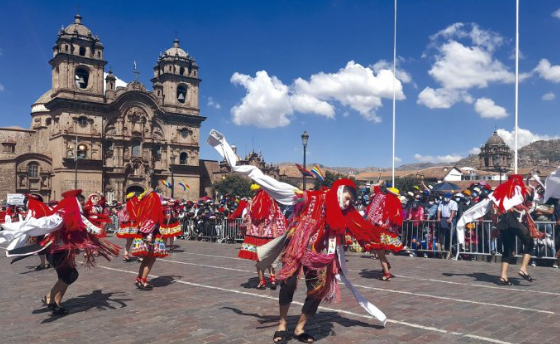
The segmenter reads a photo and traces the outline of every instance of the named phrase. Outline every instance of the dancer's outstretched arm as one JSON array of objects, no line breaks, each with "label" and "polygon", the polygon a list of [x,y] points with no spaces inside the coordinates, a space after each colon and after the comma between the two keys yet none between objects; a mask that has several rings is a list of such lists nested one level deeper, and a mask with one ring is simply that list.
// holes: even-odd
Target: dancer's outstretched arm
[{"label": "dancer's outstretched arm", "polygon": [[290,205],[294,203],[294,196],[298,193],[302,193],[299,189],[289,184],[281,182],[271,177],[264,174],[261,170],[254,166],[248,165],[237,166],[237,157],[226,140],[225,136],[216,130],[212,129],[207,140],[207,143],[214,147],[218,152],[228,163],[231,167],[233,171],[244,175],[250,178],[256,183],[260,185],[268,194],[278,202],[285,205]]}]

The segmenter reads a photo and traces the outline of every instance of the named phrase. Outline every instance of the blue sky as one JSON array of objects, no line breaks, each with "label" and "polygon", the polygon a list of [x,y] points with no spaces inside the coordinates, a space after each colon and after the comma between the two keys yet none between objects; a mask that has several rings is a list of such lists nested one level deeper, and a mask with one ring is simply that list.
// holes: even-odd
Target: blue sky
[{"label": "blue sky", "polygon": [[[302,153],[300,134],[305,130],[309,132],[308,160],[331,166],[391,166],[393,18],[393,0],[334,1],[83,1],[80,10],[85,25],[99,36],[105,47],[105,58],[117,76],[126,81],[133,80],[132,61],[137,60],[141,81],[151,88],[150,76],[158,54],[171,46],[177,29],[182,47],[197,59],[202,80],[200,91],[201,115],[208,117],[201,130],[201,158],[218,159],[217,154],[203,142],[211,127],[223,132],[231,143],[237,145],[240,153],[261,149],[267,162],[301,161]],[[487,139],[497,127],[508,142],[514,123],[514,96],[515,0],[400,0],[398,21],[397,106],[397,164],[423,161],[444,162],[466,156]],[[58,29],[71,23],[76,12],[76,2],[44,1],[14,1],[0,5],[0,126],[30,126],[30,105],[51,87],[49,58]],[[557,39],[560,27],[560,2],[551,0],[521,0],[520,72],[522,76],[519,107],[522,143],[560,136],[558,105],[560,94],[560,52]]]}]

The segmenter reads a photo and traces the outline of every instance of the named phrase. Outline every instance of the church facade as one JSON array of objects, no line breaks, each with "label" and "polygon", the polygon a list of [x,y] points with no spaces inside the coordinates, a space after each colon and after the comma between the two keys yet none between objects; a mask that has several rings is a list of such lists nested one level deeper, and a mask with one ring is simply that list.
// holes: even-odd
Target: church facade
[{"label": "church facade", "polygon": [[[200,194],[199,146],[200,127],[205,118],[200,115],[198,66],[194,58],[181,48],[179,40],[175,40],[172,47],[159,56],[153,69],[152,90],[136,80],[123,86],[117,85],[118,80],[110,70],[105,74],[104,45],[84,24],[79,13],[72,24],[60,30],[53,48],[53,56],[49,63],[52,69],[52,87],[31,106],[31,129],[9,127],[0,129],[0,193],[3,197],[8,193],[34,193],[42,196],[47,201],[61,198],[61,193],[75,187],[83,189],[84,193],[104,192],[109,200],[123,201],[127,193],[151,187],[160,189],[165,195],[177,198],[196,199]],[[164,182],[175,183],[173,190],[164,186]],[[176,185],[182,181],[189,186],[185,189]]]}]

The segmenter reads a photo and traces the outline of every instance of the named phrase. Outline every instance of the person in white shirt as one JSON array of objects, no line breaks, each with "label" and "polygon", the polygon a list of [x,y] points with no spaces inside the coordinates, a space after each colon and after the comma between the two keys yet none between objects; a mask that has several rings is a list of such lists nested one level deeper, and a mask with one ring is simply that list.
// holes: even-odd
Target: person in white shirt
[{"label": "person in white shirt", "polygon": [[444,194],[443,201],[439,205],[437,211],[437,220],[440,225],[440,241],[443,236],[443,249],[449,250],[447,257],[450,258],[453,248],[456,243],[456,238],[454,234],[454,224],[455,224],[458,207],[457,203],[451,199],[452,194],[448,192]]}]

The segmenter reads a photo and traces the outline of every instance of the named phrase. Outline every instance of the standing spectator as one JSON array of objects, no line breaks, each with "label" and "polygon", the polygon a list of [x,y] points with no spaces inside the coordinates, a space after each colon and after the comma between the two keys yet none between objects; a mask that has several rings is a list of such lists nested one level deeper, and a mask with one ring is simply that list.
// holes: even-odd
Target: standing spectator
[{"label": "standing spectator", "polygon": [[437,220],[440,225],[440,238],[443,237],[443,243],[444,249],[448,249],[447,259],[449,259],[453,251],[453,247],[456,242],[456,238],[453,231],[457,213],[458,207],[457,203],[451,199],[451,193],[444,193],[444,197],[442,203],[438,206],[437,213]]}]

